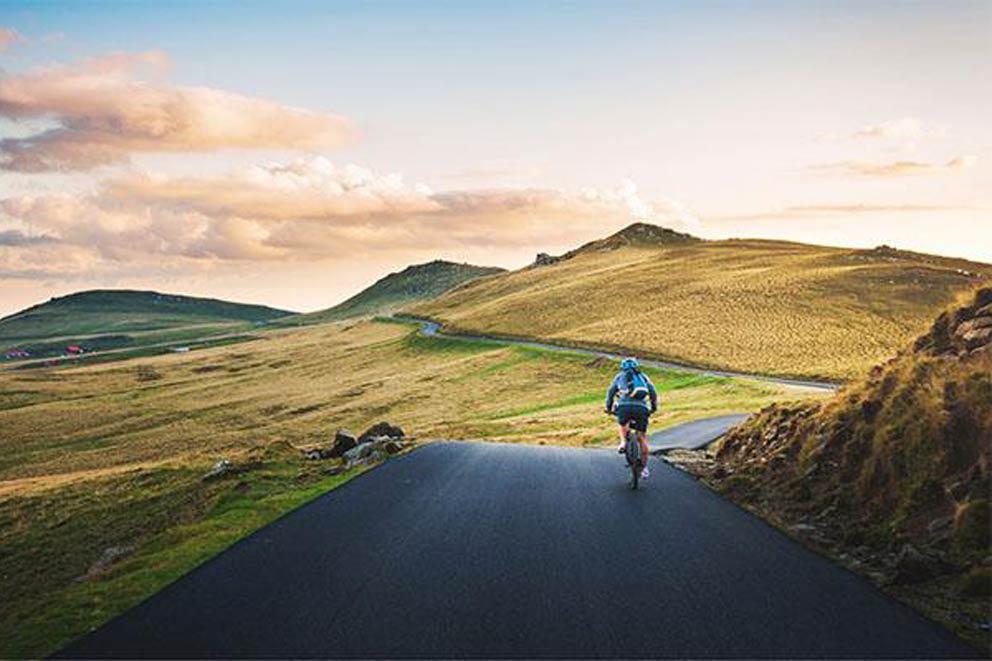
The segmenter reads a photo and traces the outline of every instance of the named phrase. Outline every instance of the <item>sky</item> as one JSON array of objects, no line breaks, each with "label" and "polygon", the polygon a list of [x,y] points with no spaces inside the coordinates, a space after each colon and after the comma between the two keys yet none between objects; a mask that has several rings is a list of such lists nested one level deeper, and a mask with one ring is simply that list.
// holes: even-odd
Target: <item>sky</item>
[{"label": "sky", "polygon": [[305,311],[329,307],[392,270],[436,258],[515,268],[529,263],[537,252],[560,252],[642,220],[710,238],[757,237],[856,247],[889,246],[992,262],[992,2],[517,2],[351,3],[317,2],[0,2],[0,316],[68,292],[92,288],[137,288],[216,297]]}]

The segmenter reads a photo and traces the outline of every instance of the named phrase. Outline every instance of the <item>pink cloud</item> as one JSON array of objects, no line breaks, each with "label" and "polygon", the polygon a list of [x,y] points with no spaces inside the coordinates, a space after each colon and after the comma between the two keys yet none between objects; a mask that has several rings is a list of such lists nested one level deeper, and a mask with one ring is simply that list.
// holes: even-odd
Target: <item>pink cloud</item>
[{"label": "pink cloud", "polygon": [[885,121],[871,125],[865,126],[854,133],[850,137],[864,139],[904,140],[917,140],[925,138],[937,138],[946,136],[948,131],[946,127],[931,126],[924,124],[921,120],[911,117],[905,117],[900,119]]},{"label": "pink cloud", "polygon": [[286,106],[272,101],[209,88],[172,85],[163,79],[170,62],[164,53],[152,51],[142,53],[122,53],[86,60],[76,65],[35,70],[27,73],[0,77],[0,115],[15,120],[34,118],[51,119],[56,126],[24,138],[10,138],[0,141],[0,167],[17,171],[84,170],[103,165],[126,162],[133,152],[192,152],[225,149],[318,149],[339,146],[355,137],[349,123],[339,116]]},{"label": "pink cloud", "polygon": [[[538,249],[602,235],[636,219],[686,228],[694,220],[675,204],[645,202],[630,182],[614,189],[591,188],[576,192],[548,189],[464,190],[436,192],[423,185],[408,183],[400,176],[353,165],[338,167],[323,158],[308,158],[287,163],[250,168],[214,177],[169,177],[132,174],[109,180],[93,193],[79,196],[51,195],[13,197],[0,201],[0,207],[10,220],[47,238],[43,245],[18,234],[17,246],[0,247],[0,263],[6,261],[2,251],[16,252],[22,264],[33,247],[48,261],[58,248],[74,256],[71,264],[78,264],[80,251],[89,254],[96,263],[149,264],[177,257],[199,262],[352,259],[367,255],[425,253],[483,247]],[[38,262],[36,268],[51,266],[51,262]]]},{"label": "pink cloud", "polygon": [[24,40],[17,30],[13,28],[0,26],[0,53],[5,52],[12,44]]},{"label": "pink cloud", "polygon": [[886,162],[856,161],[844,161],[813,166],[809,169],[820,173],[872,177],[900,177],[905,176],[957,172],[969,169],[977,163],[977,157],[972,155],[963,155],[951,159],[945,163],[905,160]]}]

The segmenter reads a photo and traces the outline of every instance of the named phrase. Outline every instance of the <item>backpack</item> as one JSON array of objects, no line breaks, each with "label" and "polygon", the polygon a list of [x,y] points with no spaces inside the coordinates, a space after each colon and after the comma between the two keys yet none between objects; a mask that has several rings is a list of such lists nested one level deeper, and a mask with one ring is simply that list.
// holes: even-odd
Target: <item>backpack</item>
[{"label": "backpack", "polygon": [[643,374],[638,370],[628,370],[625,372],[626,382],[626,387],[625,391],[627,397],[636,400],[643,400],[648,396],[649,392],[647,380]]}]

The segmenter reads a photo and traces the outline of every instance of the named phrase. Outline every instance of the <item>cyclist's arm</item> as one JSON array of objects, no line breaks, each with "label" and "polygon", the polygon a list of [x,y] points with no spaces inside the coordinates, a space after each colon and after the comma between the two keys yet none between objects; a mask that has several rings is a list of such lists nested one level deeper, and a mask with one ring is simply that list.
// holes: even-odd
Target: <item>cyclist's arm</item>
[{"label": "cyclist's arm", "polygon": [[616,380],[614,380],[607,392],[605,406],[606,412],[611,412],[613,407],[613,403],[618,389],[616,382]]},{"label": "cyclist's arm", "polygon": [[651,413],[657,411],[658,405],[658,395],[655,387],[648,376],[644,375],[648,387],[651,406]]}]

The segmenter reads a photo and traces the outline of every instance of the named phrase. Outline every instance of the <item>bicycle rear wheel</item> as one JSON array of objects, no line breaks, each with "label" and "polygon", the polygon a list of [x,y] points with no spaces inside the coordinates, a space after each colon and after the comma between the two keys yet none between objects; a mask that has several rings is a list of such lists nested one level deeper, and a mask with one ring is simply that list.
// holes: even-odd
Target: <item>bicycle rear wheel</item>
[{"label": "bicycle rear wheel", "polygon": [[631,478],[630,485],[631,489],[637,489],[639,485],[639,481],[643,464],[640,445],[636,431],[631,429],[627,431],[626,442],[626,458],[631,471]]}]

